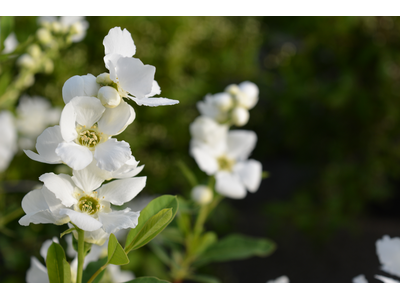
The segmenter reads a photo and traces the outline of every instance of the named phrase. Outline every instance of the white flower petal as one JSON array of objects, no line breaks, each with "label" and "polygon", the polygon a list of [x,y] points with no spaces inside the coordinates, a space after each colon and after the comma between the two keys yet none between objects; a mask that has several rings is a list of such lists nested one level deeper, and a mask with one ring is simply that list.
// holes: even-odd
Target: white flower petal
[{"label": "white flower petal", "polygon": [[368,283],[367,279],[366,279],[364,274],[361,274],[357,276],[352,279],[352,282],[355,283]]},{"label": "white flower petal", "polygon": [[80,170],[86,167],[90,164],[93,159],[93,155],[91,151],[86,147],[77,144],[73,142],[68,143],[64,142],[59,144],[59,145],[56,149],[56,153],[62,160],[65,163],[70,167],[75,170]]},{"label": "white flower petal", "polygon": [[129,210],[131,209],[127,208],[119,211],[115,211],[108,213],[99,213],[99,219],[103,226],[104,230],[108,233],[114,233],[120,229],[133,228],[137,227],[140,212],[134,212]]},{"label": "white flower petal", "polygon": [[255,146],[257,141],[257,135],[253,131],[243,130],[232,130],[228,132],[227,143],[227,154],[231,157],[238,160],[244,160],[248,158]]},{"label": "white flower petal", "polygon": [[121,267],[117,265],[110,265],[112,264],[108,265],[107,270],[108,273],[111,278],[111,281],[114,283],[122,283],[127,282],[131,280],[135,279],[135,277],[133,273],[131,271],[121,270]]},{"label": "white flower petal", "polygon": [[72,196],[75,187],[71,177],[65,174],[61,174],[57,175],[53,173],[45,173],[39,177],[39,180],[43,182],[46,188],[52,192],[57,198],[61,200],[62,204],[68,207],[74,205],[78,201]]},{"label": "white flower petal", "polygon": [[131,94],[137,98],[144,98],[147,94],[151,93],[155,72],[155,67],[150,65],[145,65],[138,59],[130,57],[123,57],[118,60],[116,67],[116,72],[119,80],[119,84],[123,89]]},{"label": "white flower petal", "polygon": [[102,186],[98,191],[98,197],[103,201],[107,201],[115,205],[121,205],[131,200],[145,187],[146,183],[146,177],[139,177],[135,178],[131,178],[116,180]]},{"label": "white flower petal", "polygon": [[215,189],[220,194],[233,199],[241,199],[245,197],[247,193],[247,192],[244,185],[236,174],[229,173],[224,171],[222,171],[217,173],[215,177],[216,181]]},{"label": "white flower petal", "polygon": [[91,74],[89,74],[81,76],[84,82],[84,95],[78,95],[81,96],[87,96],[94,97],[97,95],[99,88],[100,90],[100,85],[96,82],[96,78],[95,76]]},{"label": "white flower petal", "polygon": [[117,83],[117,79],[116,68],[115,70],[118,60],[122,57],[120,54],[116,54],[112,53],[114,54],[109,54],[104,57],[104,60],[106,68],[109,70],[110,78],[113,82]]},{"label": "white flower petal", "polygon": [[100,174],[96,172],[95,173],[94,167],[95,169],[95,160],[93,160],[91,164],[87,167],[81,170],[73,170],[73,174],[72,179],[75,184],[82,190],[87,193],[90,193],[95,190],[101,185],[104,180],[104,178],[100,176]]},{"label": "white flower petal", "polygon": [[94,154],[94,156],[97,162],[97,166],[101,169],[111,172],[115,171],[124,165],[131,157],[131,150],[129,144],[124,141],[117,141],[116,139],[112,138],[103,143],[97,145]]},{"label": "white flower petal", "polygon": [[84,213],[82,213],[69,209],[61,209],[60,212],[61,213],[68,215],[72,223],[73,223],[81,229],[87,231],[93,231],[98,229],[102,227],[102,223],[90,216]]},{"label": "white flower petal", "polygon": [[234,167],[234,172],[238,174],[241,180],[247,189],[248,191],[253,192],[253,193],[257,191],[261,182],[262,178],[262,166],[260,162],[252,159],[249,160],[244,162],[238,162]]},{"label": "white flower petal", "polygon": [[47,272],[47,268],[42,264],[39,261],[36,257],[31,257],[31,263],[30,267],[27,272],[26,277],[26,282],[29,283],[49,283],[48,273]]},{"label": "white flower petal", "polygon": [[47,163],[54,164],[61,163],[61,159],[55,152],[55,150],[59,144],[64,141],[61,135],[60,127],[57,124],[56,126],[50,127],[44,130],[42,134],[37,138],[36,146],[37,152],[38,150],[39,155],[29,150],[24,150],[24,151],[28,157],[34,160]]},{"label": "white flower petal", "polygon": [[58,225],[68,222],[68,218],[58,212],[63,208],[61,201],[56,198],[54,194],[50,192],[46,187],[42,187],[42,189],[34,190],[28,193],[23,199],[21,204],[23,209],[26,214],[19,220],[19,224],[25,226],[29,225],[30,223],[39,224],[45,224],[52,223]]},{"label": "white flower petal", "polygon": [[100,100],[95,97],[89,97],[83,96],[85,97],[76,97],[71,100],[75,110],[77,123],[81,125],[89,128],[100,119],[102,115],[106,108],[102,105]]},{"label": "white flower petal", "polygon": [[399,281],[385,276],[379,275],[375,275],[375,279],[376,277],[379,281],[380,280],[385,283],[399,283]]},{"label": "white flower petal", "polygon": [[62,90],[62,96],[65,103],[68,104],[74,97],[79,96],[83,96],[85,95],[85,91],[84,87],[85,83],[83,78],[81,76],[75,75],[67,80],[64,84]]},{"label": "white flower petal", "polygon": [[158,81],[153,80],[151,92],[145,96],[148,98],[152,97],[161,93],[161,89],[158,83],[156,82]]},{"label": "white flower petal", "polygon": [[146,97],[140,98],[128,97],[139,105],[141,105],[153,107],[159,106],[174,105],[179,103],[179,101],[177,100],[173,100],[165,98],[148,98]]},{"label": "white flower petal", "polygon": [[136,115],[132,107],[124,101],[122,101],[117,107],[113,108],[106,108],[104,113],[98,123],[99,130],[104,133],[108,135],[115,135],[119,133],[132,123]]},{"label": "white flower petal", "polygon": [[200,169],[209,175],[212,175],[216,173],[219,168],[218,162],[214,156],[209,153],[211,152],[206,151],[204,147],[200,148],[201,147],[191,147],[190,152],[190,153],[194,158]]},{"label": "white flower petal", "polygon": [[105,48],[105,54],[116,53],[126,57],[131,57],[135,54],[136,50],[132,37],[130,33],[127,29],[121,30],[120,26],[110,29],[108,34],[104,37],[103,44]]},{"label": "white flower petal", "polygon": [[73,105],[70,101],[68,104],[66,104],[61,114],[60,122],[60,126],[61,134],[64,140],[68,142],[72,141],[77,138],[78,135],[76,129],[76,123],[77,114]]}]

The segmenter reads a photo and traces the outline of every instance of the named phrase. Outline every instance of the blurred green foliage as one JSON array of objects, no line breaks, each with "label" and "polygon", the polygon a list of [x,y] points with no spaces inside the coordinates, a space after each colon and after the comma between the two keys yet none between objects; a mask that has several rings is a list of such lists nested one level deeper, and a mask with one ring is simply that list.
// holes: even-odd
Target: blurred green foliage
[{"label": "blurred green foliage", "polygon": [[[383,202],[393,197],[400,174],[399,160],[400,156],[400,19],[393,17],[86,17],[90,25],[84,41],[72,45],[60,55],[61,59],[55,62],[53,74],[39,74],[35,76],[35,84],[27,90],[26,94],[44,96],[60,107],[64,105],[61,94],[63,83],[72,76],[90,73],[96,76],[107,71],[103,63],[104,49],[101,41],[111,28],[118,26],[125,28],[131,33],[137,48],[135,56],[145,63],[156,67],[156,78],[162,90],[161,97],[180,100],[180,105],[154,108],[132,104],[136,112],[136,119],[119,138],[129,142],[133,154],[145,167],[141,174],[149,177],[144,194],[189,194],[189,186],[177,164],[180,159],[200,178],[206,178],[189,155],[189,125],[198,114],[195,104],[207,94],[221,92],[227,85],[248,80],[257,84],[260,90],[260,101],[250,113],[251,117],[246,129],[255,130],[259,140],[252,157],[262,162],[265,170],[273,163],[286,162],[302,174],[300,182],[294,186],[288,185],[286,192],[272,195],[265,189],[256,196],[262,200],[250,205],[259,205],[266,220],[265,229],[289,223],[316,236],[327,236],[341,226],[348,226],[354,218],[362,213],[371,202]],[[6,226],[6,233],[0,235],[0,282],[23,282],[31,254],[39,257],[39,249],[44,240],[58,235],[64,230],[54,225],[32,225],[23,228],[15,221]],[[37,183],[41,174],[54,171],[54,166],[31,161],[20,152],[1,176],[3,192],[0,210],[10,212],[19,207],[23,196]],[[141,249],[143,260],[149,262],[147,270],[139,264],[138,253],[129,254],[137,276],[145,275],[162,277],[163,270],[152,254]],[[35,17],[15,17],[13,24],[18,40],[22,42],[35,32],[37,25]],[[228,233],[227,225],[235,219],[235,213],[224,203],[214,215],[229,219],[219,227],[221,232]],[[285,186],[291,174],[288,170],[275,180]],[[278,175],[271,172],[270,179]],[[56,172],[66,172],[59,167]]]}]

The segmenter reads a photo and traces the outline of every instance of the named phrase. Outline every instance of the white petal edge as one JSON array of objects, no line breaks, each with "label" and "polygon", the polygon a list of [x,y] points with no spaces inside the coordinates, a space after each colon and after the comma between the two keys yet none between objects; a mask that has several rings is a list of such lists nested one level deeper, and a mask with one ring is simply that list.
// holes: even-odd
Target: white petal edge
[{"label": "white petal edge", "polygon": [[59,145],[56,149],[56,153],[62,160],[65,163],[70,167],[75,170],[80,170],[86,167],[90,164],[93,159],[93,155],[91,151],[86,147],[76,144],[73,142],[68,143],[64,142],[59,144]]},{"label": "white petal edge", "polygon": [[65,174],[61,174],[57,175],[53,173],[45,173],[39,177],[39,180],[43,182],[47,189],[51,191],[57,198],[61,200],[62,204],[68,207],[74,205],[78,201],[72,196],[75,187],[71,177]]},{"label": "white petal edge", "polygon": [[247,193],[244,184],[243,184],[238,176],[234,174],[223,171],[222,172],[218,172],[215,177],[216,181],[215,189],[220,194],[233,199],[243,199],[246,195]]},{"label": "white petal edge", "polygon": [[114,233],[121,229],[134,228],[138,225],[138,219],[140,215],[140,212],[134,212],[129,210],[131,209],[127,208],[119,211],[114,211],[110,213],[105,213],[103,214],[99,213],[99,219],[103,226],[104,230],[108,233]]},{"label": "white petal edge", "polygon": [[135,178],[129,178],[117,180],[111,182],[104,185],[97,191],[99,198],[103,200],[103,201],[107,201],[115,205],[121,205],[129,201],[135,197],[138,193],[142,191],[146,184],[146,177],[139,177]]},{"label": "white petal edge", "polygon": [[235,171],[234,172],[238,174],[241,180],[247,189],[249,191],[253,193],[257,191],[260,185],[262,178],[262,164],[258,161],[251,159],[244,162],[240,162],[235,165],[234,167]]},{"label": "white petal edge", "polygon": [[124,165],[131,157],[131,150],[129,144],[124,141],[118,141],[112,138],[105,142],[97,145],[94,153],[94,156],[97,162],[97,166],[101,169],[111,172],[115,171]]},{"label": "white petal edge", "polygon": [[73,223],[81,229],[87,231],[93,231],[98,229],[102,227],[102,223],[90,216],[84,213],[82,213],[69,209],[64,209],[60,210],[60,213],[68,215],[72,223]]}]

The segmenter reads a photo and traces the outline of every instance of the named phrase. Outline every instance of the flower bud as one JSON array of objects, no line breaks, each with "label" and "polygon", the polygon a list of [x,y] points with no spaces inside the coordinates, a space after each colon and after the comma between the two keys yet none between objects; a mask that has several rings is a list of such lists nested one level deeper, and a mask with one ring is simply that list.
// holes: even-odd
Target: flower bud
[{"label": "flower bud", "polygon": [[27,50],[27,52],[32,58],[37,59],[41,56],[42,52],[40,48],[37,44],[32,44]]},{"label": "flower bud", "polygon": [[227,111],[232,108],[233,104],[233,101],[231,96],[227,93],[218,93],[212,96],[212,98],[213,102],[218,109],[222,111]]},{"label": "flower bud", "polygon": [[231,111],[231,119],[234,125],[239,126],[243,126],[248,123],[249,118],[249,114],[248,110],[242,107],[237,107]]},{"label": "flower bud", "polygon": [[38,29],[38,31],[36,33],[38,39],[42,44],[46,45],[52,42],[52,36],[49,30],[45,28],[41,27],[43,28]]},{"label": "flower bud", "polygon": [[99,89],[97,97],[105,107],[112,108],[113,108],[119,105],[121,101],[121,98],[117,90],[112,87],[108,86],[104,86]]},{"label": "flower bud", "polygon": [[54,65],[52,60],[50,59],[46,59],[48,60],[45,60],[43,64],[44,72],[48,74],[53,72],[54,68]]},{"label": "flower bud", "polygon": [[113,82],[110,78],[110,74],[108,73],[102,73],[96,77],[96,83],[97,83],[103,86],[111,85]]},{"label": "flower bud", "polygon": [[240,92],[240,91],[239,87],[235,84],[232,84],[230,85],[225,88],[225,92],[230,93],[230,94],[235,95]]},{"label": "flower bud", "polygon": [[191,192],[191,198],[196,202],[202,205],[203,205],[207,204],[211,202],[213,198],[213,193],[211,190],[211,189],[204,185],[199,185],[195,187],[194,187]]},{"label": "flower bud", "polygon": [[245,108],[250,109],[254,107],[258,101],[259,90],[256,84],[253,83],[248,81],[247,81],[240,83],[238,86],[240,90],[242,95],[244,94],[247,97],[240,97],[243,99],[239,99],[240,104],[245,107]]},{"label": "flower bud", "polygon": [[36,67],[36,63],[34,59],[28,54],[24,54],[18,58],[17,63],[19,66],[28,69],[32,69]]}]

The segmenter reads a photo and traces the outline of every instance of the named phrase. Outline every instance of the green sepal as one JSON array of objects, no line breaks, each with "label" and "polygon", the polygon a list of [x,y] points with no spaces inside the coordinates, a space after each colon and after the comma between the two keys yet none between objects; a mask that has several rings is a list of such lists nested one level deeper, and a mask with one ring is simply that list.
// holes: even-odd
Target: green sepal
[{"label": "green sepal", "polygon": [[108,258],[107,262],[110,264],[119,265],[123,265],[129,263],[129,259],[123,248],[119,243],[117,239],[114,234],[111,234],[109,238],[108,247]]},{"label": "green sepal", "polygon": [[[107,263],[108,257],[103,257],[103,258],[99,260],[94,262],[90,262],[87,266],[83,272],[82,281],[83,282],[88,282],[91,277],[95,274],[95,272]],[[93,281],[92,283],[99,283],[102,278],[105,272],[105,268],[103,271],[99,273]]]},{"label": "green sepal", "polygon": [[138,224],[135,228],[131,229],[126,239],[125,248],[126,253],[139,248],[143,246],[149,242],[165,229],[168,224],[173,220],[178,210],[179,205],[176,196],[164,195],[152,200],[140,213]]},{"label": "green sepal", "polygon": [[156,277],[152,276],[146,276],[142,277],[139,277],[129,281],[125,282],[126,283],[169,283],[168,281],[160,279]]},{"label": "green sepal", "polygon": [[74,227],[72,228],[70,228],[64,231],[64,232],[60,234],[60,238],[61,238],[65,235],[71,233],[73,233],[71,232],[77,229]]},{"label": "green sepal", "polygon": [[69,263],[66,260],[64,249],[57,243],[53,243],[49,248],[47,254],[46,261],[46,265],[50,284],[51,283],[71,283],[71,271]]},{"label": "green sepal", "polygon": [[244,259],[254,256],[259,256],[263,257],[271,254],[276,248],[276,244],[271,240],[264,238],[255,238],[237,234],[232,234],[213,244],[204,251],[199,259],[195,262],[196,266],[202,265],[211,262],[220,262]]}]

